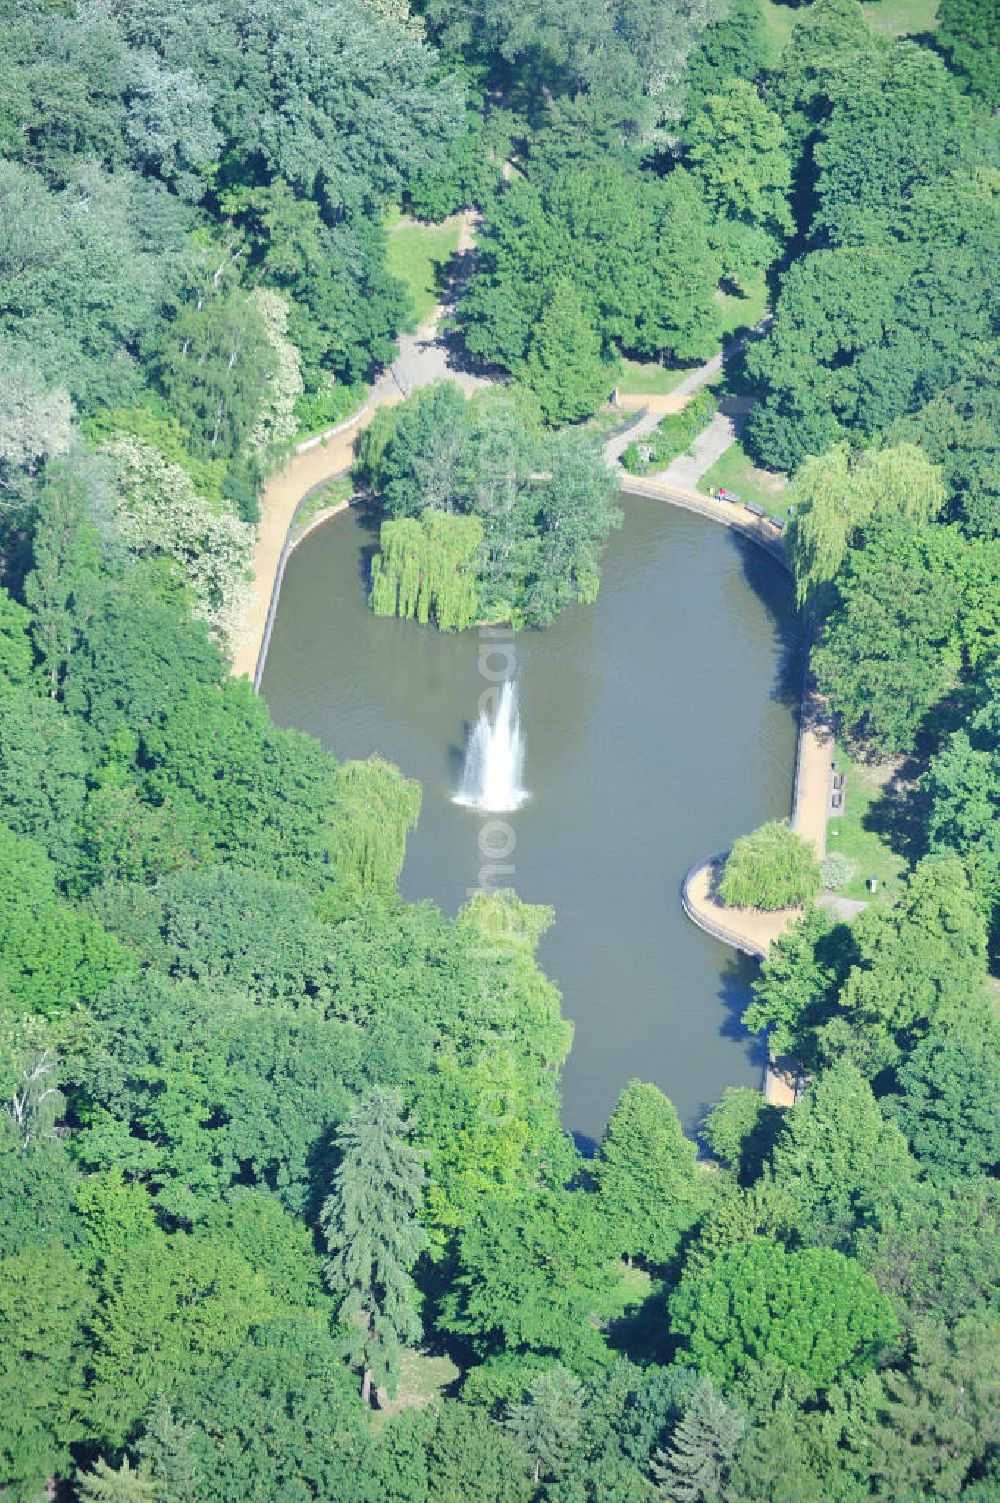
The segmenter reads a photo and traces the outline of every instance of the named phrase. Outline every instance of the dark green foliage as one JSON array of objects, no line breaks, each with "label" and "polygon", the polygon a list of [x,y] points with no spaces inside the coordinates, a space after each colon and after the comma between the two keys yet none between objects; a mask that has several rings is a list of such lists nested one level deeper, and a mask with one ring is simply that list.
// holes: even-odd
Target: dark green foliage
[{"label": "dark green foliage", "polygon": [[823,910],[813,907],[773,944],[752,986],[753,1000],[741,1018],[746,1027],[756,1033],[767,1031],[771,1049],[778,1055],[793,1051],[807,1060],[812,1056],[811,1031],[828,1017],[854,955],[849,932],[844,926],[833,926]]},{"label": "dark green foliage", "polygon": [[737,1409],[726,1405],[716,1394],[710,1380],[706,1379],[695,1388],[685,1413],[673,1431],[669,1448],[658,1452],[652,1470],[659,1497],[674,1503],[697,1503],[718,1493],[745,1427],[745,1416]]},{"label": "dark green foliage", "polygon": [[982,1039],[958,1035],[925,1038],[897,1072],[898,1095],[888,1098],[886,1108],[905,1133],[925,1172],[937,1180],[993,1173],[1000,1162],[1000,1056],[995,1038]]},{"label": "dark green foliage", "polygon": [[339,1159],[330,1194],[324,1202],[319,1223],[329,1254],[324,1266],[325,1277],[338,1303],[337,1315],[345,1333],[345,1343],[352,1365],[362,1371],[362,1400],[367,1403],[372,1382],[394,1394],[398,1383],[400,1346],[415,1344],[422,1333],[411,1272],[428,1239],[418,1218],[424,1181],[422,1155],[411,1146],[412,1125],[401,1117],[401,1097],[394,1091],[376,1087],[358,1102],[336,1134],[335,1146]]},{"label": "dark green foliage", "polygon": [[890,1304],[855,1263],[833,1250],[811,1249],[789,1253],[776,1243],[756,1238],[746,1246],[721,1255],[706,1276],[685,1275],[669,1302],[671,1333],[682,1343],[681,1357],[725,1387],[753,1364],[771,1361],[804,1374],[818,1387],[827,1387],[840,1372],[860,1372],[870,1367],[896,1336],[897,1326]]},{"label": "dark green foliage", "polygon": [[[121,7],[0,0],[0,849],[0,1488],[15,1503],[59,1495],[165,1503],[650,1503],[830,1503],[996,1494],[997,1032],[985,988],[985,924],[995,924],[1000,550],[994,264],[1000,228],[993,160],[991,15],[973,0],[944,0],[934,48],[876,36],[855,0],[813,0],[767,76],[758,0],[546,0],[546,4],[385,0],[147,0]],[[360,473],[395,525],[468,529],[476,574],[463,616],[544,626],[570,601],[594,599],[614,490],[594,437],[550,430],[599,406],[620,352],[682,364],[717,352],[726,290],[774,264],[775,327],[731,374],[756,392],[747,443],[769,463],[798,469],[799,578],[823,633],[815,664],[837,712],[868,753],[910,748],[930,758],[905,838],[929,857],[848,927],[812,911],[771,950],[745,1020],[813,1072],[804,1100],[782,1113],[740,1088],[708,1111],[704,1133],[722,1165],[697,1165],[670,1103],[651,1086],[627,1086],[590,1166],[559,1125],[559,1075],[572,1034],[534,952],[552,915],[507,893],[473,898],[454,920],[395,891],[420,792],[384,762],[339,763],[225,675],[199,612],[219,638],[247,557],[246,518],[294,417],[317,428],[359,405],[406,315],[406,292],[385,270],[387,207],[436,216],[474,202],[486,217],[457,321],[470,351],[518,377],[505,393],[469,400],[445,384],[378,416],[361,444]],[[344,1353],[381,1382],[421,1332],[460,1364],[462,1398],[435,1390],[428,1354],[407,1352],[398,1406],[369,1425]],[[705,393],[681,417],[685,434],[710,416]]]},{"label": "dark green foliage", "polygon": [[763,73],[766,56],[766,38],[761,0],[736,0],[725,16],[706,27],[699,46],[688,60],[685,111],[689,119],[694,115],[708,96],[716,93],[727,80],[737,78],[753,81]]},{"label": "dark green foliage", "polygon": [[443,1327],[464,1335],[483,1355],[496,1350],[553,1353],[574,1371],[585,1371],[604,1358],[604,1343],[589,1318],[593,1301],[609,1278],[602,1266],[603,1231],[589,1197],[559,1189],[537,1191],[514,1202],[483,1198],[476,1217],[458,1239],[458,1269],[444,1303]]},{"label": "dark green foliage", "polygon": [[956,1496],[1000,1439],[1000,1424],[996,1402],[1000,1343],[1000,1316],[992,1312],[961,1318],[951,1330],[935,1322],[924,1322],[914,1335],[911,1360],[906,1370],[886,1373],[884,1380],[885,1396],[872,1423],[879,1440],[888,1430],[888,1444],[875,1462],[874,1474],[896,1493],[909,1486],[921,1496]]},{"label": "dark green foliage", "polygon": [[[849,973],[840,1000],[855,1037],[854,1047],[867,1073],[874,1075],[883,1065],[897,1062],[899,1055],[932,1029],[975,1033],[984,1024],[987,1013],[984,985],[986,970],[986,939],[982,916],[960,864],[955,858],[929,858],[919,862],[893,907],[872,907],[853,926],[860,960]],[[836,1021],[828,1029],[836,1037]]]},{"label": "dark green foliage", "polygon": [[54,1243],[32,1245],[0,1262],[0,1463],[12,1497],[19,1503],[34,1503],[52,1473],[68,1471],[71,1444],[88,1434],[83,1417],[87,1344],[83,1327],[90,1314],[91,1296],[83,1269],[70,1253]]},{"label": "dark green foliage", "polygon": [[[460,315],[469,351],[506,367],[532,384],[534,342],[543,319],[555,329],[581,323],[581,314],[570,300],[571,287],[593,325],[606,356],[623,349],[654,356],[669,352],[683,361],[710,353],[718,334],[711,299],[721,268],[710,246],[710,216],[695,184],[682,173],[649,185],[623,171],[601,168],[560,173],[540,187],[529,181],[512,184],[497,201],[481,238],[477,272],[461,302]],[[601,395],[594,366],[591,405],[592,411]]]},{"label": "dark green foliage", "polygon": [[961,162],[969,131],[969,109],[941,62],[933,54],[909,41],[877,54],[860,54],[848,60],[836,79],[832,112],[815,150],[817,210],[813,233],[828,243],[843,244],[882,239],[895,231],[906,210],[906,203],[921,186],[936,184]]},{"label": "dark green foliage", "polygon": [[959,81],[971,91],[982,96],[987,102],[995,106],[1000,100],[996,63],[996,51],[1000,43],[1000,33],[996,11],[989,0],[942,0],[938,15],[937,37]]},{"label": "dark green foliage", "polygon": [[876,751],[884,755],[910,750],[925,716],[955,682],[961,665],[960,599],[948,556],[959,562],[944,530],[917,529],[900,518],[871,527],[864,548],[851,551],[838,584],[838,599],[824,628],[821,642],[812,658],[818,680],[845,729],[868,740]]},{"label": "dark green foliage", "polygon": [[[360,443],[356,479],[380,495],[386,512],[397,518],[420,516],[429,511],[467,514],[483,523],[476,570],[477,609],[486,620],[511,620],[516,624],[546,625],[572,600],[592,601],[598,592],[598,553],[620,514],[612,503],[613,483],[597,447],[583,435],[567,432],[543,436],[514,401],[503,397],[467,403],[453,383],[434,384],[372,424]],[[393,542],[405,545],[393,568],[375,572],[373,602],[400,605],[400,596],[420,615],[420,577],[416,569],[417,543],[393,534]],[[463,604],[465,579],[452,580],[453,593]]]},{"label": "dark green foliage", "polygon": [[250,1497],[275,1503],[305,1488],[304,1497],[359,1499],[356,1472],[367,1448],[363,1419],[335,1342],[315,1319],[282,1317],[273,1321],[262,1320],[238,1355],[179,1407],[193,1430],[192,1445],[199,1476],[198,1503],[227,1503],[234,1498]]},{"label": "dark green foliage", "polygon": [[907,1326],[933,1315],[951,1326],[964,1315],[970,1315],[983,1308],[997,1308],[1000,1285],[1000,1186],[995,1179],[982,1178],[911,1185],[879,1205],[876,1224],[858,1233],[858,1257],[896,1307]]}]

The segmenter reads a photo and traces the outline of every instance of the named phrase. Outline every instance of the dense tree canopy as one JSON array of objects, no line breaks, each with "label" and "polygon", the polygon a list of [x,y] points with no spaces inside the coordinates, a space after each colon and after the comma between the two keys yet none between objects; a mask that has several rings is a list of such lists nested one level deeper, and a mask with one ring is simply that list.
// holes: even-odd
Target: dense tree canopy
[{"label": "dense tree canopy", "polygon": [[[250,1503],[872,1503],[997,1497],[999,1053],[986,964],[1000,953],[1000,411],[997,404],[996,8],[981,0],[941,0],[936,34],[893,38],[899,19],[849,0],[803,3],[779,53],[779,17],[753,0],[512,0],[208,0],[196,5],[0,0],[0,1282],[0,1491],[14,1503]],[[638,359],[655,394],[770,301],[775,317],[661,439],[691,442],[723,396],[747,396],[746,453],[788,473],[789,561],[813,627],[812,668],[853,754],[911,759],[850,827],[850,840],[892,843],[893,873],[856,917],[809,906],[821,879],[811,851],[779,824],[738,841],[722,884],[729,901],[807,906],[761,965],[743,1021],[808,1077],[799,1103],[780,1109],[745,1085],[704,1104],[705,1159],[656,1085],[627,1083],[592,1158],[583,1157],[560,1118],[560,1078],[573,1030],[536,956],[553,913],[508,891],[473,894],[454,918],[397,890],[421,789],[379,757],[352,762],[272,720],[265,702],[225,671],[246,587],[261,485],[299,436],[344,416],[394,354],[410,296],[386,265],[396,210],[436,219],[461,207],[479,210],[478,245],[452,284],[451,350],[502,388],[470,399],[445,381],[377,410],[359,445],[356,479],[382,514],[372,604],[447,628],[488,620],[544,628],[568,603],[595,599],[602,546],[619,518],[596,410]]]}]

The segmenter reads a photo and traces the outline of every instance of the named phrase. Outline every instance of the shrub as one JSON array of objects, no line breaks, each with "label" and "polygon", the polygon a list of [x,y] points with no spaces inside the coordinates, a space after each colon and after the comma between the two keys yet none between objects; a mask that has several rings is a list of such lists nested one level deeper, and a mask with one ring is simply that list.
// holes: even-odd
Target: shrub
[{"label": "shrub", "polygon": [[665,416],[651,435],[642,441],[632,441],[622,455],[622,464],[631,473],[642,473],[650,469],[663,468],[688,449],[696,437],[706,426],[718,409],[718,402],[711,389],[703,388],[696,392],[680,412]]},{"label": "shrub", "polygon": [[827,891],[836,891],[846,887],[856,874],[856,864],[839,852],[832,852],[825,857],[820,866],[822,888]]},{"label": "shrub", "polygon": [[776,910],[802,904],[815,897],[820,888],[821,878],[819,864],[811,846],[791,829],[787,821],[771,821],[737,840],[727,860],[719,886],[721,901],[728,906]]}]

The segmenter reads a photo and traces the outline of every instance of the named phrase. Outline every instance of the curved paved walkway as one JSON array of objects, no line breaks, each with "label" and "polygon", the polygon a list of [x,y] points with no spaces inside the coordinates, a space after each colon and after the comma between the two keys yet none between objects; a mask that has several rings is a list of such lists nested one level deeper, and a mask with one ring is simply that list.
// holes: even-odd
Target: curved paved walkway
[{"label": "curved paved walkway", "polygon": [[[353,464],[355,437],[369,425],[378,407],[397,404],[414,389],[444,377],[456,380],[467,392],[490,383],[484,378],[453,368],[445,342],[440,335],[440,322],[451,310],[463,269],[461,260],[447,298],[414,333],[400,336],[397,360],[376,381],[364,406],[347,421],[300,445],[281,470],[271,477],[260,498],[260,517],[251,566],[253,592],[238,625],[233,646],[231,673],[258,683],[268,627],[277,599],[290,527],[300,502],[321,484],[345,474]],[[457,255],[466,257],[474,245],[475,214],[463,213]]]},{"label": "curved paved walkway", "polygon": [[[319,438],[306,441],[266,486],[261,499],[259,527],[253,560],[254,593],[239,630],[231,671],[259,681],[286,559],[299,538],[292,540],[291,529],[299,505],[319,486],[348,472],[353,461],[355,440],[380,406],[396,404],[413,390],[447,375],[468,392],[489,384],[489,380],[454,368],[439,325],[451,308],[464,270],[461,260],[448,297],[414,334],[401,336],[398,359],[377,381],[360,412]],[[717,855],[688,872],[682,887],[682,903],[691,920],[722,941],[753,955],[765,956],[771,944],[798,915],[799,909],[772,914],[723,908],[712,896],[719,863],[725,858]],[[832,741],[818,698],[809,692],[803,696],[791,825],[814,845],[820,858],[824,854]],[[662,474],[640,478],[620,473],[621,490],[697,512],[745,535],[787,567],[783,537],[769,518],[754,515],[739,505],[715,500],[678,481],[674,465]],[[751,336],[745,336],[687,375],[669,397],[678,410],[689,396],[722,370],[725,357]],[[606,462],[615,469],[627,443],[656,427],[661,411],[642,411],[635,422],[603,445]],[[716,418],[695,443],[712,456],[724,437]],[[464,214],[458,254],[466,257],[473,245],[475,215]],[[317,515],[310,528],[341,506]]]}]

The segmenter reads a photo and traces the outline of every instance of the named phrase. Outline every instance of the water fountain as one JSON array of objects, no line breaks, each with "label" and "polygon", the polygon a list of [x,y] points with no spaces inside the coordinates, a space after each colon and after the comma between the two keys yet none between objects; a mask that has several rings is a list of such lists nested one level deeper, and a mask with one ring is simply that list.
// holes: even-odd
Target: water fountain
[{"label": "water fountain", "polygon": [[485,708],[481,711],[467,747],[461,788],[453,801],[464,806],[490,812],[510,812],[520,807],[528,795],[521,785],[523,761],[523,743],[517,704],[516,681],[509,679],[504,682],[497,701],[495,717],[491,720]]}]

